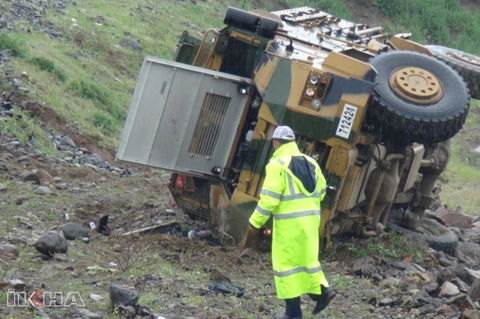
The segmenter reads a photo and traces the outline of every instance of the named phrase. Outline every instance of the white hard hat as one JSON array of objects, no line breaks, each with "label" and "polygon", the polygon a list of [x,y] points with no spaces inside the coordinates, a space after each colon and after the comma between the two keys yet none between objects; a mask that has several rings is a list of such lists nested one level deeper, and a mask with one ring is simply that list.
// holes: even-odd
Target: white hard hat
[{"label": "white hard hat", "polygon": [[277,139],[289,141],[294,141],[295,139],[295,135],[293,131],[290,127],[286,126],[278,126],[275,130],[273,134],[272,139]]}]

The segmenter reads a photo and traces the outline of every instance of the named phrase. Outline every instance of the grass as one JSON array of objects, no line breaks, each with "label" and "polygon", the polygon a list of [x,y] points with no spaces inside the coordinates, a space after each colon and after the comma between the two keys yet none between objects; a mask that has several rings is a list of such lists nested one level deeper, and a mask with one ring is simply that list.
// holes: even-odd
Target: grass
[{"label": "grass", "polygon": [[38,149],[52,156],[57,154],[56,148],[52,141],[47,137],[47,133],[41,128],[41,123],[27,115],[25,111],[20,110],[16,105],[13,109],[13,117],[6,119],[4,118],[0,119],[0,129],[13,134],[22,142],[33,142]]},{"label": "grass", "polygon": [[480,101],[472,99],[471,110],[464,128],[459,134],[452,139],[451,148],[452,146],[452,155],[446,171],[441,175],[441,183],[442,191],[441,195],[442,203],[453,209],[459,208],[466,213],[479,215],[480,198],[477,194],[480,187],[480,171],[479,164],[480,154],[474,151],[476,147],[480,146],[479,134],[480,126],[478,119],[480,112]]},{"label": "grass", "polygon": [[9,34],[11,33],[2,32],[0,35],[0,50],[11,50],[14,56],[22,58],[26,58],[28,55],[28,47],[22,37],[15,33]]},{"label": "grass", "polygon": [[356,260],[357,259],[368,256],[376,256],[390,262],[401,260],[407,256],[416,254],[415,248],[410,245],[405,237],[394,232],[389,232],[384,235],[386,236],[376,237],[370,237],[365,240],[359,240],[352,237],[342,241],[338,241],[334,249],[327,251],[324,257],[325,260],[334,261],[338,259]]},{"label": "grass", "polygon": [[37,66],[40,70],[45,71],[54,75],[62,82],[66,82],[67,78],[66,72],[56,66],[54,62],[46,58],[42,57],[36,57],[30,60],[32,64]]},{"label": "grass", "polygon": [[[82,133],[99,137],[100,145],[108,150],[115,151],[143,58],[146,54],[171,60],[175,51],[178,38],[184,30],[197,37],[202,38],[202,32],[211,27],[221,28],[225,8],[229,5],[238,6],[249,11],[256,8],[250,0],[230,0],[223,2],[214,1],[208,2],[198,1],[196,5],[169,1],[150,2],[144,1],[119,1],[113,7],[109,1],[79,1],[76,6],[67,6],[64,13],[49,10],[46,16],[66,38],[60,41],[52,39],[41,33],[0,33],[0,49],[11,49],[14,55],[12,66],[17,75],[26,72],[28,76],[24,84],[34,91],[31,96],[51,108],[67,123],[78,122]],[[32,135],[42,143],[42,149],[54,154],[54,148],[44,140],[38,122],[19,123],[18,118],[9,124],[1,123],[2,127],[12,132],[24,141]],[[286,0],[285,4],[292,7],[307,5],[320,8],[346,19],[353,19],[343,1],[325,0]],[[426,42],[424,24],[414,23],[402,26],[402,20],[393,15],[391,19],[395,22],[395,29],[411,30],[416,41]],[[138,40],[143,47],[143,52],[132,51],[119,45],[123,37]],[[369,1],[385,11],[394,10],[384,0]],[[449,28],[461,31],[468,27],[459,24],[458,19],[449,24]],[[258,4],[268,10],[273,10],[271,3],[265,0],[260,0]],[[463,165],[462,159],[452,158],[452,165]],[[451,14],[463,15],[461,8],[454,7]],[[445,174],[454,186],[456,177],[450,173]],[[454,199],[447,198],[447,204],[454,204]],[[475,204],[465,205],[470,212]],[[398,6],[402,3],[397,0],[393,4]],[[76,18],[76,24],[72,23],[71,18]],[[66,37],[71,37],[74,41],[67,41]],[[447,12],[442,7],[442,16]],[[456,40],[461,41],[461,32]],[[466,170],[464,174],[470,175]]]},{"label": "grass", "polygon": [[[115,151],[131,98],[136,79],[145,54],[168,59],[172,58],[176,48],[175,44],[182,32],[186,29],[195,36],[202,37],[201,32],[211,27],[222,27],[223,13],[227,5],[235,5],[238,1],[228,1],[224,4],[215,1],[210,3],[199,2],[195,5],[164,1],[151,3],[146,1],[118,2],[113,7],[109,1],[81,1],[75,6],[67,6],[65,15],[56,11],[49,11],[46,16],[65,37],[71,37],[74,41],[54,40],[42,33],[0,33],[0,49],[11,49],[14,56],[11,65],[17,75],[25,72],[28,76],[23,85],[34,91],[31,97],[37,99],[53,109],[67,123],[78,122],[82,129],[81,133],[98,137],[101,145],[108,150]],[[143,48],[142,52],[131,51],[118,45],[123,37],[139,40]],[[25,140],[25,134],[21,130],[14,132]],[[78,21],[72,24],[72,17]],[[205,15],[213,19],[204,19]]]}]

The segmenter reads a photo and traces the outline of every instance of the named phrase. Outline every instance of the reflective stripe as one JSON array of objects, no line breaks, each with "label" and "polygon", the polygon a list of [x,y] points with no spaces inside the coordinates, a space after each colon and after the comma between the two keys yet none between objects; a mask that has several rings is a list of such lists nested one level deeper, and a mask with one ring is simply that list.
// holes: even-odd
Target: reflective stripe
[{"label": "reflective stripe", "polygon": [[316,193],[311,194],[313,195],[308,195],[301,193],[297,194],[289,195],[283,195],[281,199],[284,200],[295,200],[299,199],[312,198],[319,197],[320,194]]},{"label": "reflective stripe", "polygon": [[289,191],[291,195],[295,195],[296,194],[295,191],[293,183],[293,180],[289,173],[285,172],[286,176],[287,176],[287,180],[289,188]]},{"label": "reflective stripe", "polygon": [[318,267],[312,268],[307,268],[303,266],[298,267],[290,269],[291,270],[281,271],[275,271],[274,269],[274,275],[278,277],[286,277],[297,273],[304,272],[308,273],[309,274],[313,274],[322,271],[322,268],[320,264]]},{"label": "reflective stripe", "polygon": [[281,220],[294,218],[310,216],[316,215],[320,216],[320,211],[318,210],[307,210],[309,211],[304,211],[291,213],[279,214],[274,215],[274,218],[277,220]]},{"label": "reflective stripe", "polygon": [[261,214],[265,216],[269,216],[273,213],[270,211],[266,210],[261,207],[262,206],[257,205],[256,210],[257,211]]},{"label": "reflective stripe", "polygon": [[282,197],[282,195],[278,193],[268,190],[264,189],[263,189],[262,188],[261,195],[266,195],[280,200]]},{"label": "reflective stripe", "polygon": [[326,188],[325,188],[317,195],[321,195],[325,193],[326,192]]},{"label": "reflective stripe", "polygon": [[284,161],[280,158],[276,160],[283,166],[284,164],[285,166],[285,161]]}]

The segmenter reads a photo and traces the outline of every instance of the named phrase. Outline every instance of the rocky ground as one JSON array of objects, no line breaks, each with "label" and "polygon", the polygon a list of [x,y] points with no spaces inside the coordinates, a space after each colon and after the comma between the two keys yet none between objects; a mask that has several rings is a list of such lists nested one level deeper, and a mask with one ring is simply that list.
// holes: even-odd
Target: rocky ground
[{"label": "rocky ground", "polygon": [[[193,220],[176,207],[167,189],[168,175],[156,172],[117,168],[85,150],[78,150],[67,136],[52,138],[59,150],[58,157],[51,157],[3,132],[0,136],[0,207],[2,219],[0,223],[0,260],[2,297],[0,301],[0,318],[126,318],[138,315],[155,318],[268,318],[281,311],[283,304],[275,299],[269,253],[247,251],[240,254],[234,247],[220,247],[216,242],[188,238],[189,230],[206,230],[205,222]],[[480,282],[480,224],[472,217],[440,208],[435,214],[459,235],[460,241],[454,256],[433,250],[425,243],[417,240],[405,242],[401,236],[387,233],[375,240],[344,237],[336,238],[333,251],[325,254],[323,264],[332,284],[340,293],[322,316],[326,318],[479,318]],[[9,289],[26,292],[27,297],[34,291],[53,292],[79,292],[85,307],[8,307],[12,302],[7,293]],[[231,282],[234,286],[222,286],[238,295],[221,294],[218,282]],[[100,229],[100,218],[109,215],[107,229]],[[303,299],[306,314],[313,305],[310,300]],[[134,231],[151,227],[157,230],[138,233]],[[415,249],[398,250],[407,243]]]}]

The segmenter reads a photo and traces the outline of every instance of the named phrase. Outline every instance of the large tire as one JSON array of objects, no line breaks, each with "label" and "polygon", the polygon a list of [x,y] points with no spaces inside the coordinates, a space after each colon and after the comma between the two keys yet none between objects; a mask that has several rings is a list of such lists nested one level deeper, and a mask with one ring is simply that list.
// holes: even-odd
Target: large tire
[{"label": "large tire", "polygon": [[278,31],[279,22],[275,20],[265,17],[261,17],[257,33],[259,36],[264,37],[270,39],[274,39],[276,35],[277,29]]},{"label": "large tire", "polygon": [[240,9],[232,7],[228,7],[224,19],[224,24],[230,26],[239,28],[243,30],[251,32],[255,32],[259,24],[260,20],[260,16],[256,14]]},{"label": "large tire", "polygon": [[449,65],[454,69],[462,76],[470,90],[471,98],[480,99],[480,57],[458,50],[441,46],[431,45],[430,46],[426,46],[432,53],[435,57],[443,61]]},{"label": "large tire", "polygon": [[[417,142],[426,144],[444,141],[454,136],[461,128],[465,122],[469,107],[470,99],[467,86],[458,73],[444,63],[432,57],[415,52],[403,51],[391,51],[378,55],[370,60],[370,64],[377,70],[376,83],[373,93],[372,100],[367,112],[367,123],[371,125],[377,130],[381,132],[384,137],[407,143]],[[438,83],[436,87],[442,88],[443,95],[438,93],[437,100],[416,102],[416,98],[405,98],[398,93],[401,89],[394,89],[390,81],[391,75],[405,68],[411,68],[427,72],[435,77]]]},{"label": "large tire", "polygon": [[449,229],[433,219],[425,218],[421,225],[422,230],[423,228],[423,233],[417,232],[404,228],[393,223],[389,221],[387,224],[387,227],[394,231],[404,235],[411,238],[418,238],[427,242],[429,246],[435,249],[435,250],[442,251],[448,254],[453,255],[458,244],[458,237]]}]

